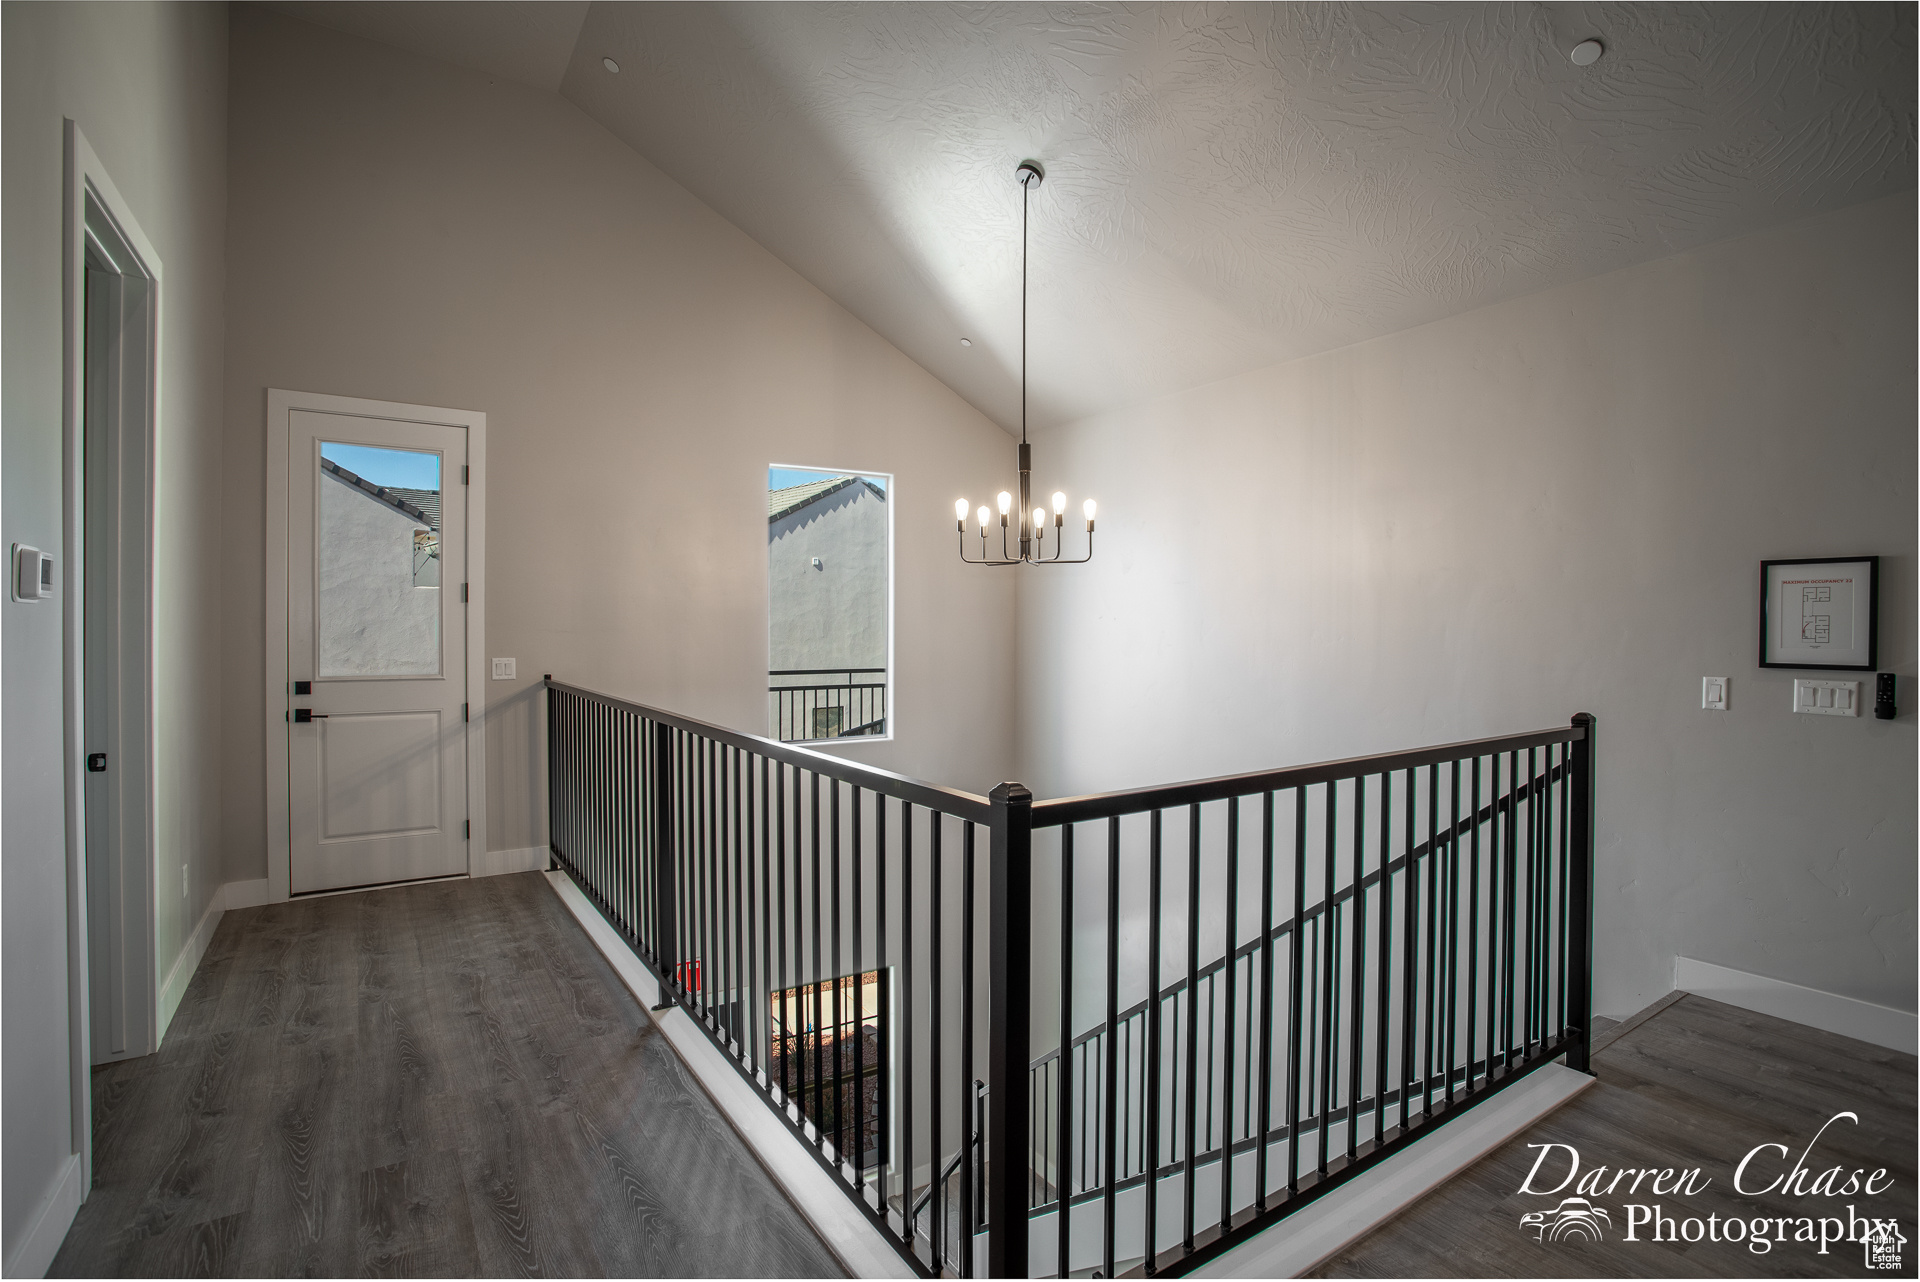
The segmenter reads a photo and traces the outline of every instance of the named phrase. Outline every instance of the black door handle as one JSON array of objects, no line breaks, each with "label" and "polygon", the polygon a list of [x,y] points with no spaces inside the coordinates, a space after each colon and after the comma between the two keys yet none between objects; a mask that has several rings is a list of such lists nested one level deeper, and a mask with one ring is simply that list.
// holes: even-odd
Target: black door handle
[{"label": "black door handle", "polygon": [[326,719],[329,714],[318,714],[307,708],[293,709],[292,719],[295,724],[306,724],[317,719]]},{"label": "black door handle", "polygon": [[86,768],[88,772],[95,773],[105,772],[107,768],[107,753],[91,753],[86,756]]}]

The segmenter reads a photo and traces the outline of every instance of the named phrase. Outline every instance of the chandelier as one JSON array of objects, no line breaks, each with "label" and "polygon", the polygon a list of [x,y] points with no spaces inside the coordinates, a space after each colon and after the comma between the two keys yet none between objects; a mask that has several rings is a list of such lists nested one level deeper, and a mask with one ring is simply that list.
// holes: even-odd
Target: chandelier
[{"label": "chandelier", "polygon": [[1057,490],[1052,496],[1052,556],[1044,555],[1049,513],[1042,507],[1031,508],[1031,449],[1027,439],[1027,283],[1028,213],[1031,191],[1041,183],[1045,174],[1037,161],[1023,160],[1016,168],[1016,179],[1022,187],[1021,396],[1021,439],[1018,449],[1018,547],[1015,553],[1010,544],[1015,496],[1006,490],[999,493],[997,500],[1001,546],[998,557],[990,556],[987,541],[993,515],[984,504],[976,512],[980,550],[979,558],[967,557],[968,499],[956,499],[955,508],[961,560],[968,564],[996,566],[1086,563],[1091,557],[1096,505],[1091,498],[1082,504],[1088,543],[1085,556],[1063,560],[1066,494]]}]

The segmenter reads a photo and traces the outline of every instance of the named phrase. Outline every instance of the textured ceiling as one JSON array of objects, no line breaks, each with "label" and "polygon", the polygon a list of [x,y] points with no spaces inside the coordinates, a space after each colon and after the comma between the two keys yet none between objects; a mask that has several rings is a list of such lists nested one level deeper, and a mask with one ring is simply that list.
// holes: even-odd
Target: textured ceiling
[{"label": "textured ceiling", "polygon": [[[1913,5],[1422,5],[634,4],[597,0],[587,10],[559,91],[1004,425],[1018,424],[1019,158],[1040,158],[1049,178],[1033,196],[1031,414],[1039,425],[1367,338],[1915,184],[1915,10]],[[366,12],[526,6],[301,4],[298,10],[355,10],[363,33],[421,49],[432,36],[379,36]],[[1590,35],[1609,47],[1597,65],[1574,67],[1565,51]],[[480,67],[484,53],[457,48],[452,32],[439,56]]]}]

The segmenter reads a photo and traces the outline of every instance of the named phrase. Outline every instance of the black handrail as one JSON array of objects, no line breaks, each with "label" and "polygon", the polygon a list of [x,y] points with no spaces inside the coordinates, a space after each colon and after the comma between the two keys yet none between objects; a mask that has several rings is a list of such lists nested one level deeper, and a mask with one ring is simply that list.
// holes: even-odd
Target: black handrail
[{"label": "black handrail", "polygon": [[[1592,718],[1550,730],[1107,794],[1037,802],[1017,783],[983,797],[547,679],[551,852],[658,978],[666,1001],[685,1010],[918,1273],[977,1273],[974,1236],[984,1228],[990,1276],[1027,1276],[1029,1216],[1056,1216],[1060,1275],[1086,1267],[1069,1259],[1068,1214],[1103,1212],[1101,1270],[1111,1277],[1120,1236],[1157,1225],[1162,1182],[1181,1196],[1179,1239],[1141,1238],[1153,1271],[1186,1273],[1556,1056],[1585,1069],[1591,990]],[[1105,894],[1105,1018],[1074,1030],[1074,907]],[[1152,998],[1118,1005],[1121,887],[1149,900],[1144,956]],[[845,976],[875,971],[875,1037],[832,1037],[778,1041],[798,1001],[813,1028],[844,1028]],[[1035,879],[1058,875],[1062,913],[1058,972],[1032,952]],[[1253,1151],[1258,1172],[1253,1206],[1224,1165],[1218,1219],[1195,1203],[1197,1167]],[[917,1222],[957,1175],[962,1227],[954,1258],[941,1238],[921,1258]],[[1032,1058],[1029,1015],[1036,985],[1061,985],[1056,1048]],[[1207,964],[1201,965],[1201,861],[1224,870],[1225,916],[1210,918]],[[1106,848],[1106,875],[1075,888],[1075,833],[1091,826]],[[1242,849],[1261,879],[1257,930],[1242,932]],[[1061,859],[1034,861],[1034,829],[1057,829]],[[1118,1190],[1143,1189],[1145,1216],[1116,1217]],[[951,1090],[985,1069],[971,1116]],[[1269,1149],[1285,1145],[1283,1187],[1269,1191]],[[1293,833],[1276,832],[1276,797],[1284,797]],[[916,1168],[939,1173],[917,1198],[911,1191]],[[1202,832],[1224,816],[1226,837],[1203,847]],[[1184,897],[1163,901],[1162,885],[1185,882]],[[987,1088],[1009,1106],[983,1110]]]}]

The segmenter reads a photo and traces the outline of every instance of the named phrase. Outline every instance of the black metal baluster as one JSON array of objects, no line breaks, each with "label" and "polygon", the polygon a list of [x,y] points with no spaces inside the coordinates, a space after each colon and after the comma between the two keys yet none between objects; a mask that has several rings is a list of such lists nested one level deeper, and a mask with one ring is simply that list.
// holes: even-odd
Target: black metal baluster
[{"label": "black metal baluster", "polygon": [[812,959],[810,988],[813,1010],[811,1045],[812,1090],[810,1112],[814,1125],[816,1143],[824,1148],[826,1137],[823,1114],[823,1093],[825,1085],[824,1054],[821,1042],[824,1023],[824,983],[829,977],[824,966],[823,949],[820,823],[820,776],[818,771],[809,771],[809,833]]},{"label": "black metal baluster", "polygon": [[1325,844],[1320,943],[1321,947],[1319,1008],[1321,1012],[1319,1086],[1317,1173],[1324,1182],[1327,1173],[1334,1092],[1336,1039],[1334,973],[1337,964],[1335,929],[1335,902],[1337,831],[1337,781],[1326,782]]},{"label": "black metal baluster", "polygon": [[875,820],[875,961],[877,1012],[877,1036],[875,1060],[876,1083],[874,1116],[878,1203],[883,1215],[887,1204],[887,1164],[891,1097],[888,1068],[892,1026],[891,989],[887,933],[888,902],[886,869],[888,858],[887,827],[887,796],[876,791],[874,804]]},{"label": "black metal baluster", "polygon": [[1224,1236],[1232,1226],[1233,1102],[1237,979],[1235,953],[1237,943],[1239,866],[1238,859],[1240,797],[1227,799],[1226,897],[1224,954],[1226,1023],[1222,1059],[1221,1209],[1218,1231]]},{"label": "black metal baluster", "polygon": [[733,806],[732,827],[732,848],[733,858],[730,895],[733,911],[729,988],[732,998],[728,1005],[728,1037],[734,1048],[734,1055],[744,1058],[748,1048],[748,1036],[739,1025],[747,1007],[747,996],[743,979],[743,922],[750,919],[750,914],[743,914],[746,896],[742,881],[743,865],[747,853],[743,848],[742,754],[740,748],[733,748],[730,773]]},{"label": "black metal baluster", "polygon": [[1452,772],[1452,800],[1449,848],[1449,884],[1447,897],[1446,988],[1446,1051],[1444,1064],[1443,1101],[1450,1108],[1453,1101],[1453,1075],[1457,1052],[1458,940],[1461,819],[1460,814],[1460,762],[1455,760]]},{"label": "black metal baluster", "polygon": [[[936,1275],[945,1268],[944,1243],[946,1217],[942,1141],[942,1114],[944,1110],[942,1040],[944,1020],[944,975],[942,937],[942,897],[943,883],[942,852],[944,817],[938,810],[930,810],[929,870],[930,1048],[930,1188],[935,1191],[934,1204],[938,1215],[937,1228],[928,1235]],[[963,1131],[965,1127],[965,1108],[961,1109]]]},{"label": "black metal baluster", "polygon": [[1510,751],[1508,755],[1507,783],[1507,818],[1505,830],[1505,867],[1503,887],[1504,898],[1502,928],[1504,937],[1501,984],[1502,1033],[1500,1050],[1503,1066],[1510,1066],[1513,1061],[1516,989],[1515,983],[1516,915],[1518,888],[1518,858],[1519,792],[1518,753]]},{"label": "black metal baluster", "polygon": [[1262,820],[1261,973],[1260,992],[1261,1007],[1259,1046],[1256,1170],[1256,1210],[1263,1216],[1268,1208],[1270,1125],[1272,1082],[1273,955],[1274,832],[1275,796],[1271,790],[1263,793]]},{"label": "black metal baluster", "polygon": [[[1116,1030],[1118,1026],[1118,972],[1120,905],[1120,817],[1112,816],[1108,823],[1108,854],[1106,874],[1106,996],[1102,1103],[1104,1114],[1100,1141],[1104,1149],[1103,1243],[1102,1268],[1104,1277],[1115,1277],[1116,1202],[1118,1175],[1115,1136],[1118,1101],[1116,1094]],[[1067,1227],[1063,1201],[1062,1240],[1057,1278],[1069,1277]]]},{"label": "black metal baluster", "polygon": [[1419,917],[1419,876],[1416,856],[1417,802],[1417,767],[1409,767],[1406,772],[1403,833],[1405,902],[1403,906],[1402,977],[1401,1019],[1400,1124],[1403,1136],[1411,1129],[1417,1001],[1416,973]]},{"label": "black metal baluster", "polygon": [[1568,1026],[1567,979],[1568,975],[1569,849],[1569,802],[1572,774],[1570,767],[1570,745],[1560,744],[1561,772],[1557,845],[1559,885],[1556,899],[1559,945],[1557,949],[1555,989],[1556,1001],[1556,1032],[1559,1037],[1565,1038]]},{"label": "black metal baluster", "polygon": [[843,1053],[844,1031],[844,978],[841,972],[844,956],[841,929],[842,902],[841,866],[840,781],[828,778],[829,809],[830,960],[820,979],[831,981],[832,993],[833,1142],[836,1175],[843,1173],[846,1161],[844,1134],[844,1072]]},{"label": "black metal baluster", "polygon": [[[976,895],[975,844],[975,824],[968,820],[963,826],[963,847],[960,960],[961,1004],[960,1037],[961,1081],[974,1081],[975,1065],[973,1040],[974,1028],[974,903]],[[979,1127],[968,1126],[962,1140],[961,1277],[974,1277],[974,1237],[980,1226],[975,1216],[981,1208],[975,1200],[976,1160],[974,1137]],[[1013,1101],[1004,1101],[1004,1106],[1014,1107]]]},{"label": "black metal baluster", "polygon": [[1376,1045],[1374,1094],[1375,1104],[1374,1142],[1376,1150],[1384,1143],[1387,1096],[1392,960],[1392,886],[1391,855],[1392,773],[1384,770],[1381,775],[1379,873],[1379,975],[1376,1002],[1375,1038]]},{"label": "black metal baluster", "polygon": [[1367,931],[1365,873],[1364,865],[1366,776],[1362,775],[1354,779],[1351,897],[1348,913],[1351,962],[1350,1007],[1348,1042],[1348,1083],[1345,1113],[1347,1128],[1347,1156],[1350,1160],[1357,1154],[1359,1113],[1363,1091],[1365,967]]},{"label": "black metal baluster", "polygon": [[771,879],[772,809],[770,792],[772,769],[771,759],[759,754],[760,773],[759,788],[760,814],[759,863],[760,913],[755,998],[759,1011],[759,1031],[756,1035],[756,1060],[760,1061],[762,1076],[770,1089],[773,1085],[772,1066],[773,1027],[772,997],[777,988],[773,975],[772,934],[773,929]]},{"label": "black metal baluster", "polygon": [[1057,1233],[1057,1278],[1069,1277],[1070,1162],[1072,1089],[1070,1069],[1072,1037],[1073,945],[1075,896],[1073,839],[1074,825],[1063,825],[1060,838],[1060,1030],[1056,1060],[1057,1072],[1058,1113],[1056,1119],[1054,1175]]},{"label": "black metal baluster", "polygon": [[861,787],[850,786],[850,823],[852,887],[852,945],[851,972],[853,979],[854,1074],[853,1097],[855,1118],[854,1135],[854,1162],[856,1183],[864,1169],[866,1146],[866,1039],[864,1021],[865,984],[864,979],[863,918],[864,880]]},{"label": "black metal baluster", "polygon": [[915,978],[913,927],[914,919],[913,870],[913,803],[903,800],[900,809],[901,876],[900,899],[901,942],[900,947],[900,1070],[901,1098],[895,1103],[900,1121],[900,1153],[902,1209],[907,1240],[916,1258],[915,1227],[910,1218],[915,1197],[913,1174],[915,1169],[913,1135],[914,1110],[917,1097],[913,1067]]},{"label": "black metal baluster", "polygon": [[1440,848],[1438,823],[1439,785],[1439,762],[1429,766],[1428,785],[1428,813],[1427,908],[1425,974],[1425,1033],[1423,1041],[1422,1107],[1423,1119],[1430,1120],[1433,1112],[1432,1083],[1437,1038],[1441,1035],[1442,1027],[1437,1019],[1439,992],[1436,969],[1438,949]]},{"label": "black metal baluster", "polygon": [[776,844],[774,855],[777,884],[775,902],[778,908],[775,990],[778,994],[781,1047],[779,1058],[781,1103],[784,1110],[793,1099],[793,1077],[796,1046],[794,1040],[795,995],[789,982],[790,939],[788,925],[793,902],[788,890],[788,817],[786,799],[787,764],[777,762],[774,767],[774,832]]},{"label": "black metal baluster", "polygon": [[1197,1057],[1199,1012],[1197,986],[1198,968],[1199,902],[1201,821],[1199,803],[1189,806],[1187,917],[1187,965],[1184,991],[1186,1003],[1184,1126],[1183,1156],[1185,1169],[1183,1184],[1183,1246],[1188,1255],[1193,1251],[1195,1226],[1196,1114],[1198,1100]]},{"label": "black metal baluster", "polygon": [[1288,1167],[1286,1187],[1289,1201],[1297,1194],[1300,1170],[1300,1126],[1302,1047],[1304,939],[1306,918],[1305,903],[1305,869],[1307,792],[1303,785],[1293,790],[1295,826],[1295,839],[1293,844],[1294,886],[1290,968],[1288,1106]]},{"label": "black metal baluster", "polygon": [[1466,988],[1466,1053],[1463,1087],[1470,1094],[1473,1089],[1478,1050],[1480,932],[1479,927],[1480,912],[1481,818],[1481,757],[1475,756],[1472,763],[1470,859],[1468,873],[1469,886],[1467,902],[1468,922],[1466,932],[1467,979]]},{"label": "black metal baluster", "polygon": [[1149,921],[1147,1011],[1148,1022],[1144,1093],[1145,1111],[1145,1155],[1144,1272],[1149,1275],[1158,1273],[1158,1199],[1160,1136],[1161,1022],[1161,995],[1162,837],[1163,811],[1156,809],[1151,812],[1149,840]]}]

